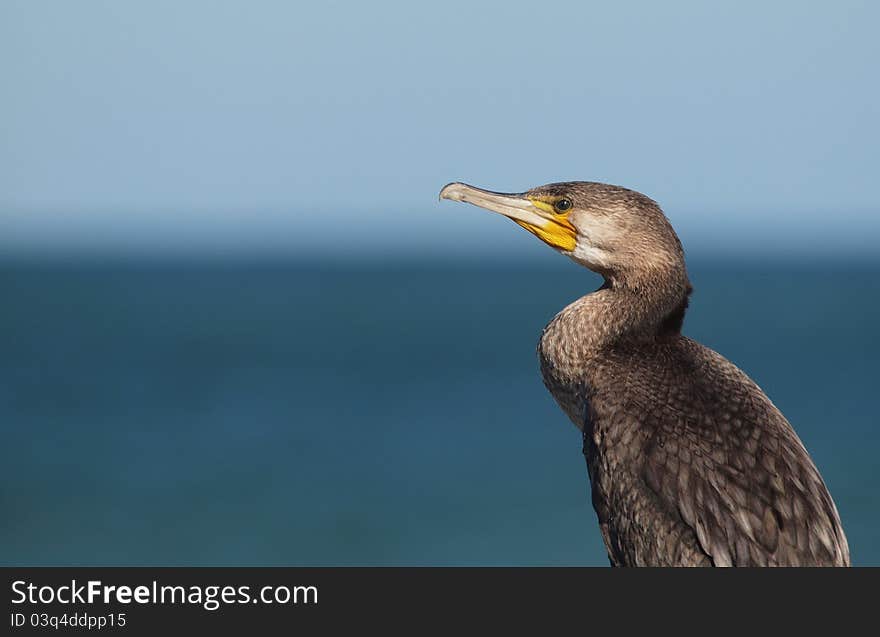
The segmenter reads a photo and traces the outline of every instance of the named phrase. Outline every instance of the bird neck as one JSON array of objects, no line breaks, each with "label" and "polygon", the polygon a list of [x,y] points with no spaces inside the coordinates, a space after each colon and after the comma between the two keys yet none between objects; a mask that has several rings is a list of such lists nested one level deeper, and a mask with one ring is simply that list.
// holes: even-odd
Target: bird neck
[{"label": "bird neck", "polygon": [[672,267],[626,276],[606,276],[605,283],[600,289],[579,299],[560,312],[548,328],[558,332],[558,340],[566,347],[581,350],[573,354],[579,358],[589,357],[609,347],[623,343],[651,342],[679,334],[687,307],[691,287],[683,264],[679,267]]},{"label": "bird neck", "polygon": [[577,300],[562,310],[546,327],[539,342],[538,350],[544,382],[573,423],[580,428],[584,427],[583,388],[594,385],[603,373],[603,358],[617,347],[635,347],[675,337],[680,331],[691,287],[683,265],[677,271],[663,271],[646,278],[626,278],[606,276],[606,282],[600,289]]}]

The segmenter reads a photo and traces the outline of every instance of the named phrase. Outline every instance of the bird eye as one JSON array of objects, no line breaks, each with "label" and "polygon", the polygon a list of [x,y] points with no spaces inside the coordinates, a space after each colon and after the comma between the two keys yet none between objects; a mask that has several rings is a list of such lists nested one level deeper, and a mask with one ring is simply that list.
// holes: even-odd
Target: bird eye
[{"label": "bird eye", "polygon": [[572,206],[571,200],[563,198],[556,202],[554,206],[557,212],[564,212],[570,210]]}]

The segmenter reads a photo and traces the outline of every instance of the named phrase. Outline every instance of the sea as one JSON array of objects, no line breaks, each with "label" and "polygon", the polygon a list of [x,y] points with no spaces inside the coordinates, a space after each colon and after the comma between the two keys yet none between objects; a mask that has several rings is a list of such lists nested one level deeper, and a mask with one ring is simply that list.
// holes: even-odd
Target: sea
[{"label": "sea", "polygon": [[[540,330],[558,310],[602,281],[572,264],[453,262],[413,259],[355,262],[36,262],[12,261],[0,264],[0,503],[0,564],[12,565],[608,565],[592,506],[579,434],[558,409],[541,383],[535,349]],[[705,259],[689,266],[695,290],[683,332],[720,352],[752,376],[790,420],[817,464],[838,506],[856,565],[880,565],[880,384],[880,264],[742,263]]]}]

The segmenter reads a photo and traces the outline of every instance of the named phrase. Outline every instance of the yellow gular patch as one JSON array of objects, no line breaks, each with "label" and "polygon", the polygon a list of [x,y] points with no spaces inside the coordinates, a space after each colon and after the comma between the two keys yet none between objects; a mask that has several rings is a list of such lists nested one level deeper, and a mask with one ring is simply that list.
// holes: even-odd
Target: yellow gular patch
[{"label": "yellow gular patch", "polygon": [[550,246],[563,251],[569,252],[573,251],[576,245],[576,240],[573,227],[565,221],[565,225],[553,223],[544,228],[539,228],[517,220],[513,220],[519,225],[542,240]]},{"label": "yellow gular patch", "polygon": [[529,198],[533,205],[544,213],[545,224],[541,227],[517,220],[514,220],[517,224],[536,236],[549,245],[559,250],[570,252],[574,250],[576,245],[576,228],[567,220],[568,214],[556,212],[553,203],[542,200]]}]

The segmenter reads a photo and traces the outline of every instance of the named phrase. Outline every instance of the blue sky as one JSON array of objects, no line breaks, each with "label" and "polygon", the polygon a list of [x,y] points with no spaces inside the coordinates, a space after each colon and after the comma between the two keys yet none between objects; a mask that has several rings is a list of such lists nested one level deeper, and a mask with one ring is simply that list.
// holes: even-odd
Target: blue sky
[{"label": "blue sky", "polygon": [[499,217],[435,199],[442,184],[457,179],[500,190],[520,190],[549,181],[580,179],[607,181],[638,189],[660,201],[692,252],[780,252],[803,255],[875,254],[880,227],[877,181],[880,156],[878,5],[870,2],[445,2],[46,2],[4,0],[0,5],[0,254],[122,253],[347,255],[426,254],[543,254],[544,247]]}]

